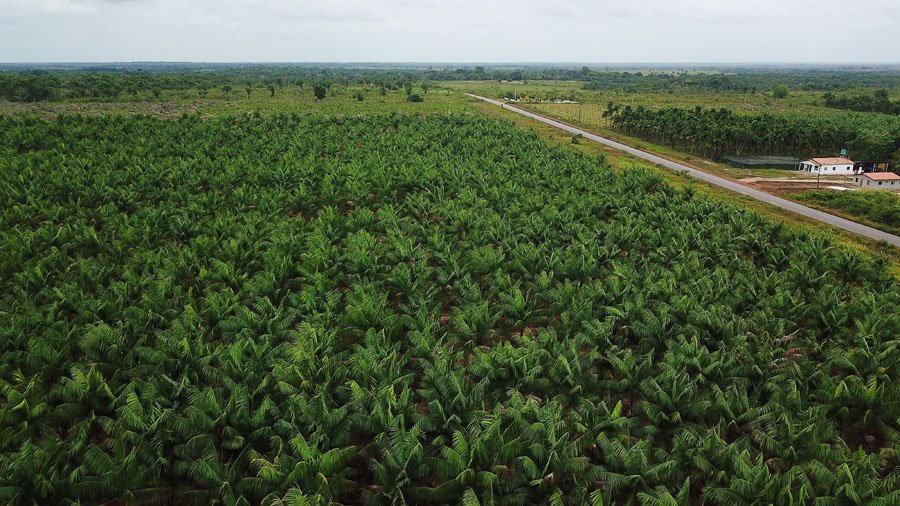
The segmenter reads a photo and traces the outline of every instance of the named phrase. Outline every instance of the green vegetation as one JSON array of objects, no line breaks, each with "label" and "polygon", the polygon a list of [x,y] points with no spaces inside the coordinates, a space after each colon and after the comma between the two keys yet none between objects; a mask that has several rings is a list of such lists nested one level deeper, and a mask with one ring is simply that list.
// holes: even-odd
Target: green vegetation
[{"label": "green vegetation", "polygon": [[712,157],[732,153],[808,156],[818,153],[836,153],[843,148],[849,148],[854,157],[861,160],[889,160],[900,145],[900,118],[879,115],[845,114],[834,118],[815,114],[774,114],[742,115],[726,109],[705,109],[698,107],[692,110],[676,108],[653,109],[627,106],[621,107],[610,103],[603,115],[613,127],[628,134]]},{"label": "green vegetation", "polygon": [[883,191],[841,191],[811,190],[794,195],[796,199],[818,207],[835,210],[855,220],[870,224],[875,227],[894,234],[900,234],[900,195]]},{"label": "green vegetation", "polygon": [[[240,114],[264,114],[293,113],[324,116],[339,115],[346,116],[379,113],[422,113],[426,112],[457,113],[473,110],[470,105],[458,92],[440,89],[430,90],[424,103],[409,102],[403,90],[388,90],[375,85],[344,85],[332,83],[330,87],[323,85],[325,96],[322,100],[315,97],[315,85],[286,85],[278,90],[274,98],[264,87],[238,87],[239,92],[212,89],[203,99],[191,91],[160,90],[160,98],[149,100],[102,102],[72,102],[68,101],[27,103],[0,102],[0,116],[34,115],[46,118],[53,118],[61,114],[129,114],[148,115],[167,118],[176,118],[183,114],[199,114],[203,116],[218,116]],[[359,102],[360,94],[365,98]]]},{"label": "green vegetation", "polygon": [[900,290],[881,261],[841,249],[826,241],[667,184],[650,170],[612,171],[602,160],[543,143],[537,135],[477,114],[349,117],[232,115],[207,119],[190,114],[174,120],[135,116],[0,117],[0,311],[6,322],[0,332],[0,500],[14,504],[101,503],[105,501],[246,504],[402,503],[529,504],[747,504],[751,503],[896,504],[900,499],[900,352]]},{"label": "green vegetation", "polygon": [[900,100],[892,101],[888,92],[885,88],[876,91],[871,95],[843,96],[837,96],[829,92],[823,95],[824,102],[827,107],[865,112],[875,112],[889,114],[900,115]]},{"label": "green vegetation", "polygon": [[327,92],[327,87],[323,84],[318,84],[314,86],[314,95],[317,100],[322,100],[326,98]]},{"label": "green vegetation", "polygon": [[[522,107],[605,133],[615,131],[683,150],[690,155],[698,154],[711,157],[727,154],[781,154],[799,157],[820,156],[847,148],[854,159],[891,161],[900,165],[900,120],[880,114],[838,111],[823,104],[822,95],[814,92],[791,90],[786,98],[775,99],[767,93],[712,92],[685,87],[669,92],[639,89],[629,92],[627,88],[610,86],[598,91],[584,91],[574,82],[547,81],[518,84],[478,82],[444,84],[449,88],[490,96],[517,100]],[[614,125],[610,107],[615,109],[624,125]],[[887,92],[873,87],[870,92],[882,97]],[[790,82],[788,73],[783,80]]]},{"label": "green vegetation", "polygon": [[431,82],[484,81],[495,83],[566,82],[579,90],[631,93],[695,94],[737,94],[745,96],[787,92],[846,92],[887,88],[900,90],[900,68],[892,67],[861,69],[770,69],[749,67],[676,69],[623,69],[557,68],[535,65],[517,68],[480,66],[452,68],[435,68],[431,66],[343,66],[323,67],[303,65],[225,64],[178,64],[133,63],[81,67],[77,65],[47,65],[44,69],[0,64],[0,100],[16,102],[77,101],[126,101],[152,99],[159,90],[189,91],[200,95],[225,86],[235,89],[247,85],[276,91],[285,86],[324,83],[383,86],[391,90],[403,89],[415,82],[422,83],[423,94],[427,94]]},{"label": "green vegetation", "polygon": [[[725,108],[745,114],[774,113],[819,113],[833,117],[840,116],[843,112],[825,106],[822,92],[791,89],[788,98],[774,99],[771,93],[762,91],[730,91],[710,92],[706,90],[685,87],[667,91],[659,90],[636,90],[625,87],[613,87],[597,90],[585,90],[578,81],[554,81],[502,82],[475,81],[471,82],[441,82],[440,87],[473,93],[485,96],[515,98],[529,106],[538,106],[557,109],[580,108],[586,113],[595,107],[601,114],[609,102],[621,105],[642,106],[655,109],[668,107],[693,108],[699,105],[705,108]],[[853,92],[872,93],[876,88],[854,88]],[[553,101],[571,100],[578,104],[558,104]],[[900,88],[893,88],[898,94]]]},{"label": "green vegetation", "polygon": [[[612,91],[580,91],[575,83],[557,82],[503,83],[445,83],[448,88],[470,91],[481,95],[516,99],[518,106],[589,129],[608,137],[715,174],[735,178],[749,177],[790,178],[807,177],[794,171],[762,169],[749,170],[730,167],[712,160],[724,155],[784,155],[797,157],[818,156],[848,148],[852,157],[859,160],[888,160],[900,165],[900,120],[882,114],[835,111],[823,105],[820,94],[792,90],[787,98],[775,100],[768,94],[709,93],[705,92],[681,93],[644,92],[629,94]],[[885,230],[885,225],[869,218],[818,202],[804,201],[818,208]],[[753,204],[725,195],[725,199],[753,208]],[[799,200],[795,193],[782,196]],[[874,91],[880,97],[886,92]],[[635,162],[624,161],[627,167]],[[560,103],[568,99],[575,103]]]},{"label": "green vegetation", "polygon": [[602,90],[623,89],[629,92],[664,92],[697,91],[708,93],[736,92],[744,94],[771,91],[776,98],[785,98],[790,90],[810,91],[842,90],[878,86],[900,86],[900,72],[896,69],[876,71],[784,69],[780,70],[769,70],[744,67],[731,69],[721,68],[694,71],[680,70],[642,70],[619,72],[602,70],[582,72],[582,79],[587,81],[582,87],[589,90]]},{"label": "green vegetation", "polygon": [[245,86],[249,88],[260,87],[272,95],[279,89],[291,85],[302,87],[306,84],[331,85],[374,85],[393,90],[400,89],[409,81],[421,78],[421,72],[410,70],[388,69],[328,68],[300,66],[235,65],[206,67],[198,64],[159,68],[149,63],[142,67],[138,64],[127,65],[123,68],[112,66],[92,69],[52,70],[0,71],[0,99],[15,102],[74,101],[130,101],[151,99],[161,90],[203,94],[215,89]]}]

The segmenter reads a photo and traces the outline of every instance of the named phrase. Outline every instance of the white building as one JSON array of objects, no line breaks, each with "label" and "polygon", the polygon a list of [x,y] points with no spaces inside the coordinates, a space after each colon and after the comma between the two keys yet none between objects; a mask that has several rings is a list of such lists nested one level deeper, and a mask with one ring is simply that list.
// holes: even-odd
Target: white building
[{"label": "white building", "polygon": [[864,189],[900,190],[900,175],[890,172],[873,172],[859,174],[854,177],[854,185]]},{"label": "white building", "polygon": [[846,157],[835,157],[831,158],[814,158],[801,162],[799,166],[799,170],[819,175],[850,175],[854,174],[854,162]]}]

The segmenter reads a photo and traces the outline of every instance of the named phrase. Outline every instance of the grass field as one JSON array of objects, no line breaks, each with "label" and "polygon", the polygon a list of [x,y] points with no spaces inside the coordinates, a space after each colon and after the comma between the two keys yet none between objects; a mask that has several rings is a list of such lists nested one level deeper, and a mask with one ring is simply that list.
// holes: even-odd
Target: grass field
[{"label": "grass field", "polygon": [[667,182],[650,170],[614,170],[600,158],[545,144],[541,136],[479,114],[382,115],[352,116],[281,115],[162,118],[112,115],[50,119],[0,117],[1,222],[0,309],[8,323],[0,332],[0,498],[9,503],[118,502],[354,504],[431,503],[533,504],[780,503],[788,499],[891,504],[900,497],[897,385],[900,290],[880,261]]},{"label": "grass field", "polygon": [[[699,105],[706,107],[723,107],[748,112],[790,110],[841,113],[821,106],[821,94],[812,92],[794,92],[786,99],[776,100],[763,93],[748,94],[726,93],[719,94],[699,93],[674,94],[662,93],[631,93],[581,90],[581,83],[558,81],[531,81],[526,84],[520,83],[470,82],[443,82],[424,93],[418,86],[414,91],[426,99],[424,103],[407,103],[404,90],[391,90],[381,97],[378,87],[359,85],[332,85],[327,99],[315,101],[311,86],[284,85],[276,88],[275,98],[263,87],[253,87],[249,99],[244,89],[236,88],[227,93],[219,89],[210,89],[201,97],[198,90],[162,90],[158,97],[146,92],[135,95],[122,95],[116,100],[100,102],[80,101],[25,103],[0,101],[0,114],[15,114],[28,113],[49,116],[64,113],[122,113],[170,116],[199,111],[209,114],[220,114],[254,112],[312,112],[326,114],[353,114],[363,112],[413,112],[425,109],[440,112],[454,111],[461,103],[451,91],[465,91],[499,97],[505,93],[528,94],[535,97],[564,96],[574,98],[581,104],[541,104],[546,110],[567,118],[578,118],[598,124],[600,116],[609,101],[629,105],[693,107]],[[360,103],[356,98],[357,91],[363,93],[364,101]]]},{"label": "grass field", "polygon": [[838,211],[843,215],[894,234],[900,234],[900,195],[891,192],[879,191],[838,191],[813,190],[795,194],[796,199],[800,201],[814,206]]},{"label": "grass field", "polygon": [[[382,97],[378,87],[357,85],[351,86],[332,85],[325,100],[315,100],[311,86],[286,85],[277,89],[273,98],[269,91],[259,87],[253,88],[249,99],[244,89],[236,89],[225,95],[221,90],[209,90],[207,96],[200,98],[197,90],[175,91],[163,91],[158,98],[148,94],[133,97],[123,96],[120,100],[104,102],[57,102],[17,103],[0,101],[0,115],[12,115],[29,114],[45,117],[53,117],[59,114],[135,114],[168,117],[197,113],[206,116],[252,113],[270,114],[281,113],[290,114],[347,115],[379,113],[449,113],[467,110],[466,102],[460,99],[457,93],[439,89],[431,89],[425,94],[417,87],[414,91],[425,99],[420,103],[408,102],[405,90],[390,90]],[[356,96],[361,91],[364,100],[359,101]]]},{"label": "grass field", "polygon": [[609,102],[625,105],[652,107],[673,107],[692,108],[697,106],[717,108],[722,107],[746,113],[771,112],[818,112],[841,115],[841,111],[823,107],[822,92],[793,91],[785,99],[775,99],[768,93],[712,93],[704,91],[672,93],[639,92],[588,90],[582,89],[583,83],[570,81],[539,81],[498,83],[494,81],[460,81],[442,83],[440,87],[500,98],[508,93],[534,101],[563,98],[578,102],[578,104],[541,104],[575,112],[565,113],[569,116],[576,116],[578,109],[582,109],[582,117],[599,116]]}]

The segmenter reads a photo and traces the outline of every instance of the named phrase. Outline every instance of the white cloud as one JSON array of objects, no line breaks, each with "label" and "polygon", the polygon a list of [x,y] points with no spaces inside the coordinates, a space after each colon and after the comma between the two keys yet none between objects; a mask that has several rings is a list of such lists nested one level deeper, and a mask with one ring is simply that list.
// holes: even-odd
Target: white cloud
[{"label": "white cloud", "polygon": [[657,61],[898,61],[900,4],[897,0],[858,0],[851,6],[840,0],[574,0],[556,4],[542,0],[302,0],[0,0],[0,61],[145,60],[264,61],[576,61],[599,62]]},{"label": "white cloud", "polygon": [[72,14],[87,13],[93,11],[92,7],[85,3],[77,0],[8,0],[4,1],[0,1],[0,5],[7,14],[45,13],[50,14]]}]

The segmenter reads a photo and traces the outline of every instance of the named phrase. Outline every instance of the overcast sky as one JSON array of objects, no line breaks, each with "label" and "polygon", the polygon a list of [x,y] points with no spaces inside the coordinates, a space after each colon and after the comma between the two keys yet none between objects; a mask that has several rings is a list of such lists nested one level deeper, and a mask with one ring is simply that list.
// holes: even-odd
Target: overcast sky
[{"label": "overcast sky", "polygon": [[137,61],[278,61],[289,62],[348,61],[499,62],[821,62],[844,63],[900,62],[900,0],[617,0],[361,0],[0,0],[0,62]]}]

